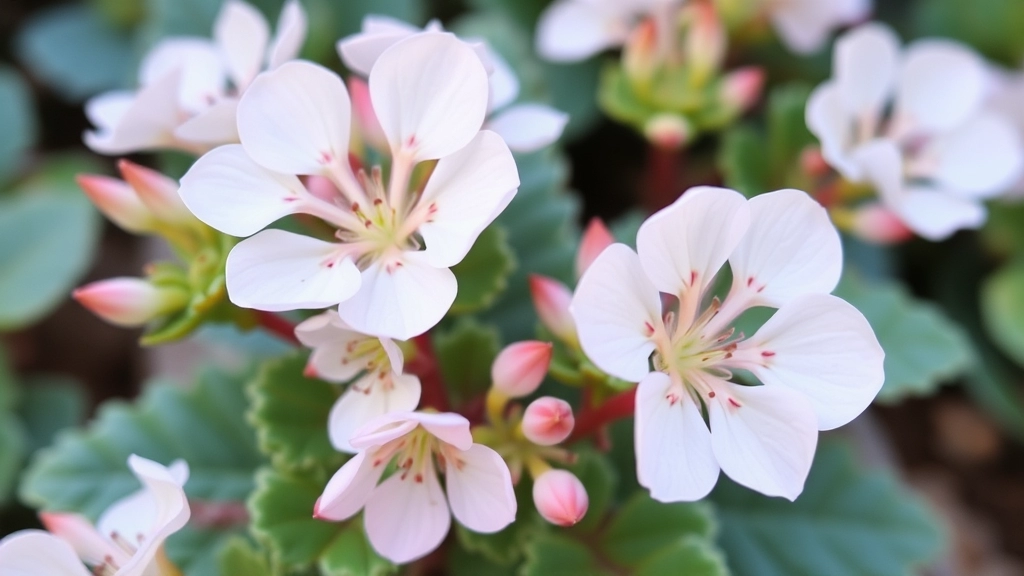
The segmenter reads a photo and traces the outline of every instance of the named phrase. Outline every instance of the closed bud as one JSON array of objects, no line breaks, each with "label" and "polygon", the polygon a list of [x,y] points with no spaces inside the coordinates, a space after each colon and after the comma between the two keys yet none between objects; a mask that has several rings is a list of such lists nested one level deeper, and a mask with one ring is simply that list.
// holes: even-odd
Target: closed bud
[{"label": "closed bud", "polygon": [[609,246],[615,242],[615,238],[600,218],[592,218],[582,235],[581,243],[576,256],[576,271],[577,277],[581,277],[586,270],[601,253]]},{"label": "closed bud", "polygon": [[831,170],[831,168],[823,156],[820,148],[816,146],[809,146],[800,153],[800,165],[803,173],[813,178],[819,178],[828,174]]},{"label": "closed bud", "polygon": [[143,233],[152,231],[154,223],[154,218],[152,213],[140,199],[132,187],[125,182],[108,176],[81,174],[76,177],[77,182],[90,200],[105,216],[125,231],[136,233]]},{"label": "closed bud", "polygon": [[623,50],[622,60],[623,68],[631,81],[642,84],[649,82],[653,77],[660,64],[658,52],[657,25],[653,18],[646,18],[636,25],[627,40]]},{"label": "closed bud", "polygon": [[559,526],[572,526],[579,522],[586,514],[589,504],[589,499],[585,488],[580,480],[573,474],[564,470],[552,469],[545,472],[535,479],[533,490],[533,500],[538,511],[546,521]]},{"label": "closed bud", "polygon": [[522,422],[523,435],[533,443],[542,446],[552,446],[563,442],[572,432],[574,425],[574,418],[571,406],[564,400],[552,397],[542,397],[532,402],[525,410]]},{"label": "closed bud", "polygon": [[853,216],[852,230],[855,235],[864,240],[879,244],[890,244],[899,243],[910,239],[914,234],[899,217],[893,212],[879,203],[870,203],[857,208]]},{"label": "closed bud", "polygon": [[118,164],[119,170],[126,181],[135,191],[139,198],[158,220],[171,224],[192,224],[198,222],[182,201],[178,193],[178,182],[156,171],[131,162],[123,158]]},{"label": "closed bud", "polygon": [[734,114],[738,115],[750,109],[760,100],[765,80],[765,74],[762,68],[754,66],[750,66],[737,69],[726,75],[722,80],[720,96],[722,104]]},{"label": "closed bud", "polygon": [[546,376],[552,356],[552,343],[537,341],[523,341],[509,345],[501,351],[492,366],[491,376],[494,388],[510,398],[514,398],[526,396],[534,392]]},{"label": "closed bud", "polygon": [[569,311],[572,295],[568,287],[558,281],[548,277],[534,274],[529,277],[530,290],[535,309],[543,325],[553,334],[562,341],[574,346],[579,344],[574,321]]},{"label": "closed bud", "polygon": [[700,2],[688,5],[683,17],[689,24],[684,41],[684,52],[689,69],[691,85],[698,87],[706,85],[711,78],[717,75],[725,58],[727,47],[727,36],[725,28],[714,6],[709,2]]},{"label": "closed bud", "polygon": [[95,282],[76,289],[71,296],[82,305],[105,320],[116,325],[128,327],[141,326],[161,316],[182,308],[187,302],[188,295],[184,290],[156,286],[145,280],[137,278],[121,277]]},{"label": "closed bud", "polygon": [[389,145],[383,130],[374,111],[367,82],[355,76],[350,76],[348,83],[356,127],[352,134],[361,138],[365,144],[384,154],[389,151]]},{"label": "closed bud", "polygon": [[678,149],[688,142],[692,134],[691,124],[682,116],[670,113],[662,113],[649,119],[644,127],[644,135],[651,143],[665,150],[673,150]]}]

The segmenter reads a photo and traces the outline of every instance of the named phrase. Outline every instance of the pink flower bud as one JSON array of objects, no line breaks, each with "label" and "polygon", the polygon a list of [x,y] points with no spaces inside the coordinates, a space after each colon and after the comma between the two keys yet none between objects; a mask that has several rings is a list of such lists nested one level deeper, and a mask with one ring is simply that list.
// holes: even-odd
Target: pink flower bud
[{"label": "pink flower bud", "polygon": [[323,176],[311,175],[306,178],[305,187],[312,195],[324,201],[332,203],[343,200],[343,197],[337,188],[329,178]]},{"label": "pink flower bud", "polygon": [[663,113],[655,116],[648,120],[644,127],[644,134],[648,141],[662,149],[671,150],[676,150],[688,142],[692,135],[693,131],[689,121],[679,115],[671,113]]},{"label": "pink flower bud", "polygon": [[349,76],[348,85],[354,114],[353,118],[356,124],[353,134],[361,137],[366,144],[381,152],[388,152],[389,146],[386,137],[373,108],[367,82],[355,76]]},{"label": "pink flower bud", "polygon": [[182,290],[157,287],[142,279],[136,278],[120,277],[95,282],[76,289],[72,295],[79,303],[108,322],[121,326],[130,327],[140,326],[160,316],[181,308],[187,301],[187,294]]},{"label": "pink flower bud", "polygon": [[572,295],[571,291],[562,283],[554,279],[536,274],[532,274],[529,279],[531,294],[536,311],[543,325],[553,334],[561,340],[574,346],[579,344],[574,321],[569,311]]},{"label": "pink flower bud", "polygon": [[128,232],[141,233],[152,231],[154,222],[153,215],[130,186],[125,182],[112,177],[97,175],[81,174],[76,177],[77,182],[90,200],[104,215],[118,226]]},{"label": "pink flower bud", "polygon": [[588,224],[581,238],[581,243],[576,256],[576,269],[577,277],[581,277],[586,270],[600,254],[609,246],[616,242],[614,237],[600,218],[593,218]]},{"label": "pink flower bud", "polygon": [[586,514],[589,504],[589,499],[585,488],[578,478],[566,470],[552,469],[545,472],[535,479],[533,490],[533,500],[538,511],[544,519],[553,524],[561,526],[572,526],[579,522]]},{"label": "pink flower bud", "polygon": [[754,66],[749,66],[734,70],[723,77],[722,82],[720,96],[723,105],[738,115],[748,110],[756,104],[760,99],[765,81],[765,74],[762,68]]},{"label": "pink flower bud", "polygon": [[881,244],[892,244],[909,240],[914,234],[894,212],[878,203],[871,203],[858,208],[854,214],[852,228],[855,235],[869,242]]},{"label": "pink flower bud", "polygon": [[537,341],[523,341],[509,345],[501,351],[492,366],[491,376],[494,388],[511,398],[527,396],[535,391],[546,376],[552,356],[552,343]]},{"label": "pink flower bud", "polygon": [[542,446],[551,446],[563,442],[572,432],[574,425],[574,418],[571,406],[566,401],[552,397],[542,397],[532,402],[525,410],[522,422],[522,430],[525,437],[535,444]]},{"label": "pink flower bud", "polygon": [[710,2],[700,2],[688,5],[685,18],[689,19],[690,25],[684,41],[684,52],[689,69],[691,85],[698,87],[706,85],[710,79],[716,75],[725,58],[727,47],[727,36],[725,28],[718,15],[717,8]]},{"label": "pink flower bud", "polygon": [[178,182],[156,171],[131,162],[123,158],[118,164],[119,170],[126,181],[135,191],[140,199],[156,218],[166,223],[189,224],[197,222],[196,218],[190,212],[182,201],[178,193]]},{"label": "pink flower bud", "polygon": [[823,156],[820,148],[816,146],[809,146],[800,153],[800,165],[803,172],[809,176],[816,178],[824,176],[830,172],[831,168]]},{"label": "pink flower bud", "polygon": [[657,42],[657,26],[654,18],[647,18],[636,25],[627,40],[623,49],[622,61],[625,72],[633,82],[645,83],[651,80],[660,64]]}]

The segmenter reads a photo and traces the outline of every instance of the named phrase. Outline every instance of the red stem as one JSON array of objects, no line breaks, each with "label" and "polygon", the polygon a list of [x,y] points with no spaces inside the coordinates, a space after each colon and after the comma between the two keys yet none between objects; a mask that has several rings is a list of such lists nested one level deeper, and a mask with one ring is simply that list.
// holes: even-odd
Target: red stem
[{"label": "red stem", "polygon": [[600,431],[609,424],[617,420],[633,416],[635,408],[635,395],[636,387],[608,398],[605,402],[595,409],[582,411],[568,440],[569,443],[580,440]]},{"label": "red stem", "polygon": [[680,185],[681,154],[679,150],[666,148],[651,144],[648,151],[648,184],[642,188],[641,197],[641,203],[647,212],[652,213],[667,206],[676,200],[682,191]]},{"label": "red stem", "polygon": [[431,340],[428,334],[423,334],[414,338],[413,341],[417,349],[416,357],[407,366],[407,370],[419,377],[422,385],[421,400],[421,407],[430,407],[442,412],[451,411],[444,383],[441,377],[438,363],[433,348]]},{"label": "red stem", "polygon": [[253,310],[259,326],[288,343],[298,346],[300,343],[295,334],[295,325],[290,321],[274,313],[265,311]]}]

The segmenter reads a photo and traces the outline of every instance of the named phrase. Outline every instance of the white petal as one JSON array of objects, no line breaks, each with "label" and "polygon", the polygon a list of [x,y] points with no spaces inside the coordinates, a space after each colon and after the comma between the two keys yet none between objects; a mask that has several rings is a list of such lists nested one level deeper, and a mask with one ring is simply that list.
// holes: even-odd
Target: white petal
[{"label": "white petal", "polygon": [[786,302],[805,294],[816,293],[830,293],[838,283],[842,270],[843,253],[839,235],[824,208],[804,192],[797,190],[782,190],[757,196],[748,202],[751,215],[749,230],[728,260],[734,274],[733,287],[760,293],[752,296],[754,301],[777,308]]},{"label": "white petal", "polygon": [[588,58],[608,48],[620,45],[624,42],[628,34],[628,23],[617,10],[604,9],[599,2],[589,2],[577,0],[559,0],[547,8],[540,17],[536,34],[536,48],[538,53],[547,60],[558,62],[573,62]]},{"label": "white petal", "polygon": [[976,197],[988,197],[1004,192],[1019,179],[1024,158],[1020,132],[1004,117],[990,113],[984,113],[973,118],[953,131],[932,140],[920,155],[936,165],[933,177],[941,188]]},{"label": "white petal", "polygon": [[214,149],[198,159],[182,178],[179,193],[186,206],[198,218],[215,229],[234,236],[245,237],[255,233],[282,217],[302,211],[302,200],[308,197],[308,193],[297,177],[270,171],[255,163],[240,145],[230,144]]},{"label": "white petal", "polygon": [[233,248],[227,259],[226,276],[229,299],[237,306],[269,311],[326,308],[349,298],[358,291],[361,284],[359,269],[344,252],[344,245],[325,242],[309,237],[273,229],[263,231],[243,241]]},{"label": "white petal", "polygon": [[874,22],[860,26],[837,40],[833,56],[834,76],[844,108],[852,115],[859,116],[865,115],[876,116],[880,114],[891,96],[897,77],[900,53],[900,41],[889,27]]},{"label": "white petal", "polygon": [[358,513],[372,496],[375,488],[388,463],[383,461],[375,464],[373,450],[357,454],[347,461],[331,478],[317,502],[314,513],[314,517],[335,521],[344,520]]},{"label": "white petal", "polygon": [[473,441],[469,421],[461,415],[453,413],[415,412],[408,415],[409,418],[417,422],[433,435],[442,441],[453,446],[459,450],[465,451],[472,447]]},{"label": "white petal", "polygon": [[746,199],[737,192],[722,188],[696,187],[690,189],[671,205],[659,211],[647,219],[637,232],[637,251],[645,272],[659,291],[678,296],[693,290],[702,293],[742,239],[749,225],[749,212]]},{"label": "white petal", "polygon": [[900,206],[896,211],[899,216],[909,228],[922,237],[934,241],[939,241],[947,238],[960,229],[977,229],[986,221],[987,212],[983,204],[979,201],[960,197],[954,194],[937,189],[910,187],[906,191]]},{"label": "white petal", "polygon": [[297,57],[302,47],[307,33],[308,23],[305,11],[298,0],[288,0],[281,12],[277,24],[276,33],[269,50],[267,69],[272,70]]},{"label": "white petal", "polygon": [[431,175],[417,204],[417,210],[427,210],[433,215],[418,229],[426,244],[424,255],[429,263],[436,267],[450,267],[460,262],[472,247],[480,233],[497,217],[499,209],[505,207],[514,195],[520,183],[516,164],[511,152],[499,135],[489,131],[481,131],[465,148],[440,160]]},{"label": "white petal", "polygon": [[308,318],[296,326],[295,334],[299,341],[305,346],[314,348],[332,344],[340,341],[346,345],[353,340],[368,337],[349,329],[339,318],[336,310],[328,310],[322,313]]},{"label": "white petal", "polygon": [[172,147],[175,143],[173,132],[180,122],[181,113],[176,93],[181,80],[181,71],[174,71],[148,85],[142,87],[134,96],[129,105],[125,106],[126,101],[123,94],[93,106],[90,116],[105,122],[116,121],[111,125],[100,125],[99,130],[85,132],[84,139],[86,145],[94,151],[104,154],[122,154],[159,148]]},{"label": "white petal", "polygon": [[125,114],[131,107],[136,97],[136,93],[131,91],[119,90],[102,93],[88,100],[85,105],[85,112],[90,122],[102,130],[111,130],[115,128]]},{"label": "white petal", "polygon": [[871,327],[861,312],[843,300],[832,295],[816,294],[792,300],[781,308],[748,340],[740,343],[737,355],[748,357],[753,364],[748,368],[767,386],[787,386],[799,392],[809,400],[818,416],[818,429],[827,430],[844,425],[864,411],[878,393],[884,381],[883,352]]},{"label": "white petal", "polygon": [[350,442],[355,432],[377,417],[393,412],[408,412],[416,409],[420,399],[421,387],[419,379],[412,375],[395,375],[389,372],[383,379],[377,371],[366,375],[351,384],[343,395],[335,403],[330,412],[328,426],[331,443],[339,451],[353,453],[357,451]]},{"label": "white petal", "polygon": [[230,143],[235,143],[239,142],[236,118],[238,101],[233,98],[224,98],[213,105],[184,122],[174,130],[175,138],[212,146]]},{"label": "white petal", "polygon": [[772,21],[782,41],[790,50],[802,54],[808,54],[816,51],[822,47],[833,29],[864,17],[871,8],[871,0],[791,0],[775,4],[771,14]]},{"label": "white petal", "polygon": [[359,429],[355,431],[350,439],[350,444],[358,450],[373,449],[381,447],[389,442],[412,432],[419,426],[419,422],[409,417],[413,413],[406,413],[392,412],[379,417],[372,420]]},{"label": "white petal", "polygon": [[873,184],[882,202],[894,211],[898,212],[905,199],[906,193],[904,189],[903,166],[903,158],[902,153],[895,142],[885,139],[877,139],[861,146],[855,150],[852,156],[866,180]]},{"label": "white petal", "polygon": [[368,76],[377,60],[383,52],[398,42],[421,31],[420,29],[405,22],[387,16],[375,15],[368,15],[363,19],[362,32],[344,38],[338,42],[336,47],[339,55],[347,68],[363,76]]},{"label": "white petal", "polygon": [[817,439],[817,417],[807,400],[797,393],[786,388],[767,385],[751,387],[722,383],[714,400],[708,403],[711,431],[711,441],[715,456],[723,471],[735,482],[768,496],[781,496],[793,501],[801,493],[813,460]]},{"label": "white petal", "polygon": [[393,152],[403,151],[417,161],[441,158],[466,146],[481,128],[487,108],[488,88],[487,73],[479,58],[470,47],[453,35],[445,33],[421,33],[397,43],[383,53],[374,65],[369,78],[370,91],[374,109]]},{"label": "white petal", "polygon": [[966,46],[952,41],[931,39],[918,41],[907,48],[899,78],[896,106],[896,114],[907,116],[913,128],[928,131],[944,131],[956,127],[978,111],[985,97],[987,81],[986,69],[983,60]]},{"label": "white petal", "polygon": [[270,35],[269,26],[261,13],[251,5],[240,0],[227,0],[222,6],[214,26],[213,36],[223,54],[228,71],[235,86],[239,92],[243,91],[259,72],[262,66]]},{"label": "white petal", "polygon": [[827,162],[849,180],[859,182],[863,177],[860,168],[851,156],[850,144],[854,141],[855,118],[844,106],[838,85],[833,81],[828,81],[817,87],[810,95],[805,112],[805,120],[809,129],[820,141],[822,154]]},{"label": "white petal", "polygon": [[226,71],[219,51],[214,43],[205,39],[182,37],[173,37],[161,41],[144,58],[140,67],[140,85],[145,87],[157,82],[168,74],[180,71],[181,81],[172,94],[176,94],[181,107],[193,113],[197,113],[219,99],[225,92]]},{"label": "white petal", "polygon": [[[346,383],[366,369],[365,359],[354,359],[349,350],[349,345],[360,341],[370,339],[366,336],[352,331],[346,331],[341,334],[336,334],[332,341],[317,345],[308,362],[315,369],[316,377],[328,381],[338,383]],[[300,325],[296,330],[296,336],[300,335],[299,331]]]},{"label": "white petal", "polygon": [[661,301],[657,290],[648,279],[636,254],[623,244],[613,244],[604,250],[590,266],[579,281],[569,310],[575,321],[582,348],[594,363],[609,374],[631,381],[639,381],[649,373],[649,359],[656,346],[651,339],[652,329],[661,324]]},{"label": "white petal", "polygon": [[448,268],[438,268],[430,265],[422,252],[405,252],[374,262],[362,272],[362,285],[354,295],[340,304],[338,313],[348,325],[360,332],[402,340],[407,340],[425,332],[437,324],[449,309],[454,301],[458,288],[454,274]]},{"label": "white petal", "polygon": [[498,133],[512,150],[523,152],[535,151],[553,143],[560,137],[569,119],[568,115],[553,108],[538,104],[520,104],[502,111],[489,119],[485,127]]},{"label": "white petal", "polygon": [[493,111],[501,109],[515,101],[520,91],[519,80],[509,64],[502,56],[484,41],[482,45],[486,56],[485,67],[490,67],[489,84],[489,99],[488,110]]},{"label": "white petal", "polygon": [[291,174],[322,174],[329,164],[348,166],[348,144],[350,135],[351,105],[345,85],[336,74],[318,65],[303,61],[291,61],[260,75],[243,95],[238,106],[238,130],[242,144],[249,155],[259,164],[274,171]]},{"label": "white petal", "polygon": [[400,374],[403,372],[404,364],[404,355],[400,347],[392,339],[384,337],[379,339],[380,344],[388,357],[392,372],[395,374]]},{"label": "white petal", "polygon": [[72,547],[58,538],[40,530],[23,530],[12,534],[0,540],[0,566],[4,567],[4,576],[90,576],[90,572],[77,557]]},{"label": "white petal", "polygon": [[384,557],[398,564],[407,563],[424,556],[438,547],[448,533],[451,521],[449,510],[432,464],[428,464],[422,476],[395,474],[383,482],[374,492],[366,507],[364,518],[365,527],[370,541],[375,550]]},{"label": "white petal", "polygon": [[500,531],[515,520],[517,504],[509,468],[500,455],[492,449],[480,444],[473,444],[470,448],[446,460],[446,484],[448,499],[452,513],[459,522],[474,532],[489,533]]},{"label": "white petal", "polygon": [[719,468],[711,448],[711,436],[698,407],[688,393],[684,392],[671,402],[668,397],[672,384],[668,375],[654,371],[639,383],[636,394],[635,444],[638,482],[650,490],[652,498],[662,502],[695,501],[707,495],[717,482]]}]

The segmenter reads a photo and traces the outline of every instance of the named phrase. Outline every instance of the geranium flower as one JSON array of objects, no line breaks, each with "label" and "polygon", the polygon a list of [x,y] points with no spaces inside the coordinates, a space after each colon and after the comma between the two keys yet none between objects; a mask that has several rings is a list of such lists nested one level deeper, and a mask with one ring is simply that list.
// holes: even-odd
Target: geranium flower
[{"label": "geranium flower", "polygon": [[[501,135],[511,149],[520,152],[534,151],[555,142],[562,133],[568,121],[568,115],[545,105],[534,103],[512,104],[519,95],[519,81],[509,64],[483,40],[467,39],[466,41],[476,52],[489,73],[490,97],[488,104],[488,119],[484,127]],[[369,15],[364,18],[361,32],[340,40],[337,45],[338,54],[350,69],[364,76],[368,75],[377,59],[388,47],[423,30],[387,16]],[[427,24],[426,31],[444,31],[440,23],[435,20]]]},{"label": "geranium flower", "polygon": [[[486,111],[488,88],[486,71],[472,50],[449,33],[422,33],[392,46],[377,60],[369,79],[370,95],[392,152],[387,183],[379,168],[353,175],[348,153],[351,104],[345,85],[334,73],[308,62],[290,62],[257,78],[239,103],[238,118],[241,145],[226,145],[202,156],[182,179],[181,197],[198,218],[218,230],[236,236],[250,236],[284,215],[303,213],[316,216],[338,229],[333,243],[277,229],[262,231],[236,245],[227,259],[226,276],[229,297],[237,306],[275,311],[339,305],[340,318],[354,331],[403,340],[427,331],[441,319],[454,301],[458,283],[449,268],[462,260],[480,234],[514,197],[519,181],[514,158],[498,134],[480,129]],[[328,177],[340,193],[328,200],[310,193],[296,174]],[[419,163],[439,159],[422,188],[412,179]]]},{"label": "geranium flower", "polygon": [[833,31],[840,27],[861,21],[868,16],[872,8],[872,0],[767,0],[770,19],[783,44],[792,51],[799,54],[807,54],[815,52],[823,46]]},{"label": "geranium flower", "polygon": [[307,24],[305,13],[297,0],[289,0],[282,10],[278,23],[276,36],[271,40],[268,23],[256,8],[238,0],[226,0],[214,25],[214,40],[190,37],[172,37],[162,40],[146,55],[141,64],[138,91],[113,91],[96,96],[86,104],[86,114],[97,129],[85,133],[85,143],[97,153],[118,154],[162,148],[177,148],[199,153],[220,144],[238,141],[235,117],[238,99],[262,69],[272,69],[297,56],[306,35]]},{"label": "geranium flower", "polygon": [[[637,382],[635,433],[638,480],[659,501],[697,500],[705,496],[716,483],[720,469],[738,483],[765,494],[795,499],[801,492],[814,455],[818,430],[832,429],[850,421],[866,408],[883,384],[883,352],[862,313],[830,293],[840,277],[842,258],[839,236],[823,208],[801,191],[784,190],[747,199],[732,190],[705,187],[688,190],[678,201],[647,219],[637,234],[637,253],[622,244],[611,245],[595,260],[579,282],[571,307],[583,350],[600,369],[620,378]],[[760,305],[779,309],[752,337],[735,331],[735,320],[744,310]],[[717,274],[728,260],[733,283],[723,302],[709,295]],[[750,372],[762,385],[737,382],[736,371]],[[678,305],[663,310],[662,293],[678,298]]]},{"label": "geranium flower", "polygon": [[188,466],[183,460],[166,467],[133,454],[127,462],[144,489],[116,502],[102,514],[95,527],[86,519],[76,514],[40,513],[41,520],[49,531],[25,530],[13,534],[0,541],[0,572],[8,576],[146,576],[173,576],[180,573],[166,561],[162,547],[166,538],[181,529],[190,518],[190,509],[182,487],[188,477]]},{"label": "geranium flower", "polygon": [[890,29],[878,24],[865,24],[838,40],[833,56],[834,77],[814,90],[806,110],[808,127],[820,139],[824,159],[850,181],[871,183],[877,190],[882,203],[916,233],[930,240],[941,240],[961,228],[977,228],[987,216],[981,201],[1005,191],[1017,180],[1024,165],[1024,151],[1020,137],[1005,117],[984,109],[989,79],[983,59],[964,46],[948,40],[920,40],[901,52],[898,39]]},{"label": "geranium flower", "polygon": [[347,389],[335,403],[330,412],[328,429],[331,441],[335,448],[344,452],[356,452],[349,442],[355,431],[375,418],[393,412],[406,412],[414,410],[418,405],[421,392],[421,382],[415,375],[403,374],[404,355],[394,340],[369,336],[350,330],[335,311],[328,311],[304,321],[296,327],[295,334],[303,344],[314,349],[307,367],[307,374],[332,382],[343,383],[351,381]]},{"label": "geranium flower", "polygon": [[[438,547],[448,533],[452,515],[470,530],[485,533],[497,532],[514,521],[517,508],[510,472],[500,455],[488,447],[473,443],[468,420],[457,414],[410,412],[389,414],[370,422],[351,438],[351,444],[362,451],[351,459],[332,477],[316,505],[314,515],[322,519],[338,521],[350,518],[364,508],[364,524],[370,542],[377,552],[396,563],[406,563],[422,557]],[[444,470],[446,490],[442,492],[435,464]],[[397,468],[382,483],[380,479],[393,460]]]}]

